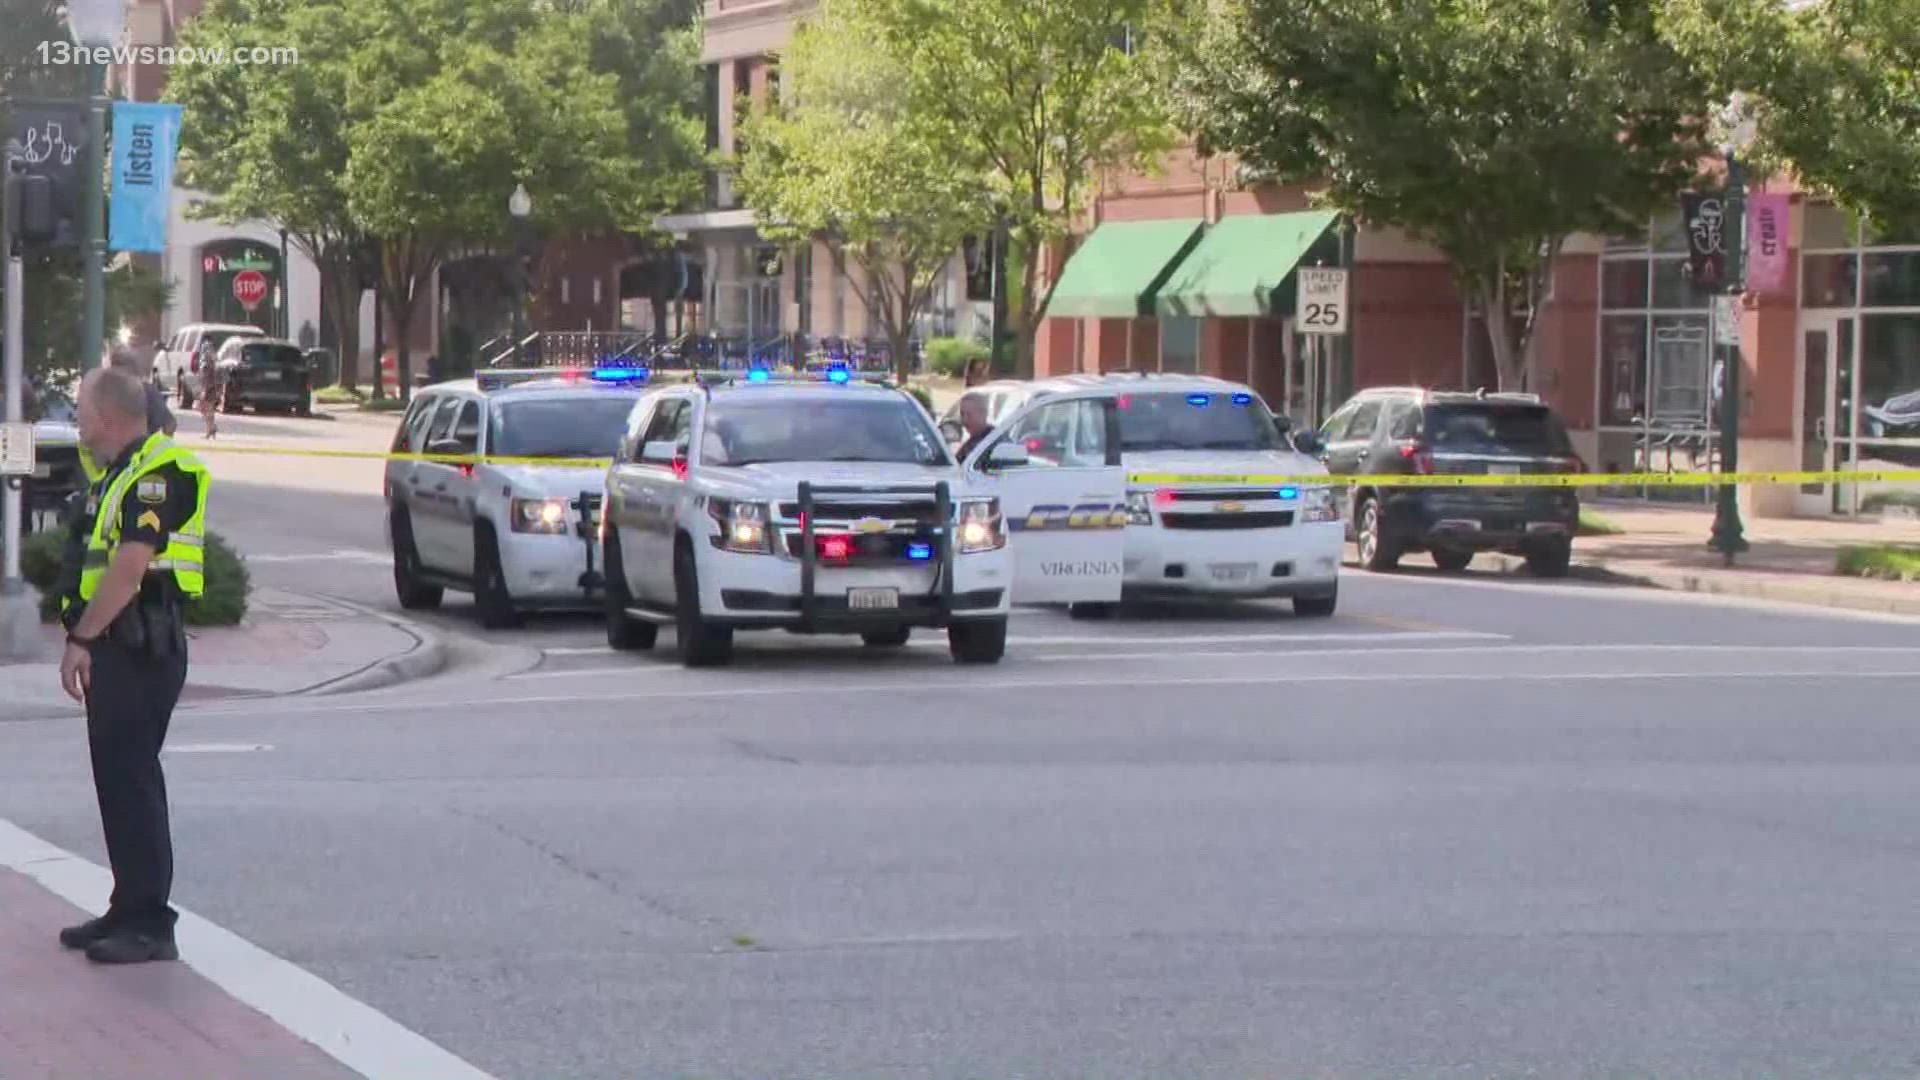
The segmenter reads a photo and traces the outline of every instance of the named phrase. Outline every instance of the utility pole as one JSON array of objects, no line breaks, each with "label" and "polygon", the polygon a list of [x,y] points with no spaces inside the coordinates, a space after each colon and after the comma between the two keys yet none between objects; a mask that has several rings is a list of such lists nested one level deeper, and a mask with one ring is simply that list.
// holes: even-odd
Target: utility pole
[{"label": "utility pole", "polygon": [[100,365],[105,337],[104,318],[104,270],[106,261],[104,148],[109,101],[106,90],[107,66],[90,61],[87,66],[89,83],[88,132],[84,154],[82,256],[84,290],[80,364],[83,372],[92,370]]},{"label": "utility pole", "polygon": [[[18,140],[8,140],[0,151],[0,256],[4,261],[4,317],[0,319],[0,333],[4,338],[4,417],[7,442],[24,439],[27,451],[26,471],[31,472],[32,427],[24,419],[24,301],[23,226],[25,155]],[[22,489],[24,475],[6,475],[0,499],[0,529],[4,529],[3,557],[0,561],[0,655],[15,658],[32,657],[38,653],[38,607],[21,574],[21,551],[24,527]],[[10,446],[9,458],[18,458],[19,450]]]}]

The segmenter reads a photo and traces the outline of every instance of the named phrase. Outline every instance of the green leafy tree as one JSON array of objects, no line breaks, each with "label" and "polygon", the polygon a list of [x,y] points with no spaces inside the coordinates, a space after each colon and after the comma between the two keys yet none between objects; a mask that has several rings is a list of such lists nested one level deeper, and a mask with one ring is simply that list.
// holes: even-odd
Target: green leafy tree
[{"label": "green leafy tree", "polygon": [[800,28],[782,57],[782,86],[789,100],[746,120],[740,137],[745,151],[739,174],[742,195],[759,213],[761,234],[792,247],[823,238],[837,245],[862,269],[853,286],[867,308],[877,313],[901,380],[912,371],[910,341],[915,323],[928,310],[934,290],[966,236],[990,224],[995,214],[990,185],[979,171],[967,168],[939,142],[940,128],[910,110],[897,92],[906,77],[896,57],[873,55],[844,8],[834,4]]},{"label": "green leafy tree", "polygon": [[989,191],[1007,222],[1022,272],[1017,288],[1009,289],[1016,371],[1031,374],[1034,337],[1046,313],[1058,275],[1043,283],[1037,252],[1057,244],[1060,263],[1070,253],[1072,229],[1106,169],[1151,167],[1172,142],[1164,95],[1153,77],[1157,69],[1130,46],[1130,31],[1152,15],[1153,0],[833,0],[858,42],[900,75],[896,91],[909,115],[935,128],[934,142],[958,171],[979,170],[990,182]]},{"label": "green leafy tree", "polygon": [[371,239],[351,214],[343,183],[348,162],[346,96],[351,42],[337,32],[345,12],[344,0],[317,0],[293,6],[276,0],[217,0],[184,31],[183,44],[232,50],[257,44],[298,48],[301,63],[281,66],[181,65],[170,74],[168,98],[185,106],[180,169],[181,183],[210,196],[198,213],[220,221],[268,220],[288,230],[289,241],[315,265],[342,364],[342,382],[350,388],[356,383],[361,296],[366,283],[359,264]]},{"label": "green leafy tree", "polygon": [[1910,0],[1825,0],[1816,4],[1789,4],[1773,0],[1683,0],[1668,8],[1666,30],[1690,59],[1709,74],[1715,101],[1744,93],[1750,102],[1759,138],[1749,157],[1757,165],[1791,170],[1801,182],[1872,218],[1877,229],[1910,233],[1920,228],[1920,55],[1920,12]]},{"label": "green leafy tree", "polygon": [[1655,0],[1225,0],[1204,5],[1180,39],[1195,62],[1180,65],[1180,97],[1206,151],[1229,151],[1260,176],[1319,185],[1324,203],[1364,222],[1394,225],[1441,250],[1484,318],[1502,389],[1522,388],[1552,263],[1570,234],[1633,231],[1693,180],[1703,154],[1704,81],[1659,32]]}]

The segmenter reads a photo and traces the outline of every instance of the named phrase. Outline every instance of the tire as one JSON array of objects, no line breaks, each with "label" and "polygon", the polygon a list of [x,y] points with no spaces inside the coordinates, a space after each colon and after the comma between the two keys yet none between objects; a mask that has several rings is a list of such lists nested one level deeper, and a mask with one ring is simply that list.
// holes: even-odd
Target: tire
[{"label": "tire", "polygon": [[910,638],[912,628],[903,626],[883,631],[868,631],[861,634],[864,645],[873,648],[896,648],[905,646]]},{"label": "tire", "polygon": [[1572,543],[1569,538],[1544,543],[1529,549],[1526,553],[1526,562],[1529,573],[1538,578],[1563,578],[1569,573],[1571,559]]},{"label": "tire", "polygon": [[1468,550],[1434,548],[1429,552],[1435,564],[1440,570],[1451,573],[1463,571],[1472,561],[1474,553]]},{"label": "tire", "polygon": [[948,630],[950,653],[955,662],[962,664],[997,664],[1004,658],[1008,625],[1006,617],[987,620],[971,620],[953,623]]},{"label": "tire", "polygon": [[1117,614],[1118,604],[1106,602],[1081,602],[1068,605],[1068,614],[1071,619],[1083,621],[1104,620],[1112,618]]},{"label": "tire", "polygon": [[1356,540],[1362,566],[1371,571],[1390,571],[1397,567],[1400,555],[1395,539],[1387,534],[1382,507],[1377,498],[1369,497],[1362,501],[1356,515]]},{"label": "tire", "polygon": [[676,603],[676,631],[678,655],[684,667],[694,668],[726,665],[732,660],[733,634],[731,627],[713,626],[705,621],[700,610],[697,568],[690,544],[683,540],[676,544],[674,560],[674,576]]},{"label": "tire", "polygon": [[618,533],[610,530],[603,548],[603,571],[606,581],[603,591],[607,643],[616,651],[642,651],[652,649],[656,644],[658,628],[655,624],[634,618],[626,612],[632,601],[626,582]]},{"label": "tire", "polygon": [[506,583],[496,537],[489,528],[476,529],[473,577],[475,603],[482,627],[488,630],[503,630],[518,626],[520,621]]},{"label": "tire", "polygon": [[403,513],[396,513],[391,521],[395,590],[401,609],[412,611],[433,609],[439,607],[444,597],[444,589],[422,581],[422,566],[411,532],[410,519]]},{"label": "tire", "polygon": [[181,410],[186,411],[192,410],[196,397],[182,381],[178,386],[178,394]]},{"label": "tire", "polygon": [[1337,590],[1321,596],[1297,596],[1292,599],[1292,607],[1296,617],[1311,618],[1331,617],[1336,612],[1338,596]]}]

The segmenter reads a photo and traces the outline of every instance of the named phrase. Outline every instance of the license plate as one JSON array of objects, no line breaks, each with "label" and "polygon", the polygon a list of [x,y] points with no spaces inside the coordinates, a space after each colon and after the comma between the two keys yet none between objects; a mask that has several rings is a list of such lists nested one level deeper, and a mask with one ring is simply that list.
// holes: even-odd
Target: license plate
[{"label": "license plate", "polygon": [[280,381],[283,377],[283,373],[277,370],[267,370],[260,373],[263,380],[268,381]]},{"label": "license plate", "polygon": [[1212,564],[1209,568],[1212,579],[1219,582],[1232,583],[1245,582],[1251,580],[1255,569],[1255,564]]},{"label": "license plate", "polygon": [[899,605],[898,590],[894,588],[850,588],[847,593],[849,610],[888,610],[897,609]]},{"label": "license plate", "polygon": [[1488,475],[1519,475],[1522,471],[1521,466],[1514,464],[1493,464],[1488,466]]}]

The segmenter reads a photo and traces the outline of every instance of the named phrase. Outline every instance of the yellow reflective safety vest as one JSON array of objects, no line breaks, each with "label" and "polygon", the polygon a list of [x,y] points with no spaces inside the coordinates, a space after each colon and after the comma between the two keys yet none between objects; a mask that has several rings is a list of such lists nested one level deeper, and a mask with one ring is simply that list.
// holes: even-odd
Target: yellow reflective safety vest
[{"label": "yellow reflective safety vest", "polygon": [[96,463],[88,447],[83,442],[77,445],[78,458],[89,486],[97,483],[104,476],[105,468]]},{"label": "yellow reflective safety vest", "polygon": [[120,542],[122,519],[121,506],[140,480],[169,465],[197,479],[196,507],[189,521],[169,534],[167,545],[150,566],[149,573],[170,572],[185,599],[197,598],[204,593],[205,547],[205,521],[208,496],[208,469],[196,458],[163,434],[153,434],[146,439],[123,470],[111,478],[96,504],[92,531],[88,537],[78,593],[82,602],[92,600]]}]

